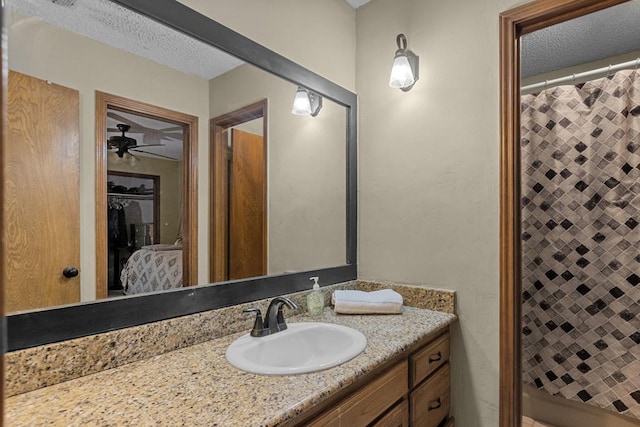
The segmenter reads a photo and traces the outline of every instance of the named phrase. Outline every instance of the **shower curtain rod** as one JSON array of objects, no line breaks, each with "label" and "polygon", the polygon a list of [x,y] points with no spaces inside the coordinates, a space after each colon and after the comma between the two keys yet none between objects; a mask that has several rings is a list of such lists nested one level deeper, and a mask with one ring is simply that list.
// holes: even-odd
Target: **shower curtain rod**
[{"label": "shower curtain rod", "polygon": [[591,77],[602,74],[609,75],[610,73],[633,67],[637,69],[640,64],[640,58],[630,61],[584,72],[578,73],[563,77],[547,80],[537,83],[521,87],[521,92],[526,92],[538,89],[544,89],[547,87],[553,86],[564,83],[572,82],[578,79]]}]

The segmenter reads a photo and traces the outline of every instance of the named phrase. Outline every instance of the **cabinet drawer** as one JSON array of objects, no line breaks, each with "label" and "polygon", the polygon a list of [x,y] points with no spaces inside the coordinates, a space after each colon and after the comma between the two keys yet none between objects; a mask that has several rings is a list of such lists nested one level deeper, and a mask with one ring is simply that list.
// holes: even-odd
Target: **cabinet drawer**
[{"label": "cabinet drawer", "polygon": [[449,383],[450,368],[448,362],[432,377],[411,392],[410,398],[411,408],[411,417],[412,425],[418,427],[435,427],[448,417],[450,400],[449,393],[450,388]]},{"label": "cabinet drawer", "polygon": [[315,427],[326,426],[347,426],[352,427],[365,426],[371,423],[395,403],[406,395],[408,388],[408,364],[405,360],[339,403],[323,415],[306,425]]},{"label": "cabinet drawer", "polygon": [[375,423],[374,423],[372,427],[409,427],[409,405],[407,400],[403,400],[402,402],[397,405],[383,417]]},{"label": "cabinet drawer", "polygon": [[435,371],[439,367],[449,360],[449,333],[446,333],[410,357],[411,375],[411,388],[417,385]]}]

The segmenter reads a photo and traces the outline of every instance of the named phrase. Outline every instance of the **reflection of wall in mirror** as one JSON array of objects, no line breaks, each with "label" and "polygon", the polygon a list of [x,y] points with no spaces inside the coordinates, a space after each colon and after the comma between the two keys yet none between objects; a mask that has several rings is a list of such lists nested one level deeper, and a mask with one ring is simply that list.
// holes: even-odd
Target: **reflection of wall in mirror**
[{"label": "reflection of wall in mirror", "polygon": [[280,0],[276,1],[248,0],[241,2],[237,0],[178,0],[183,4],[213,19],[272,50],[298,63],[345,88],[355,92],[356,88],[355,76],[356,36],[355,25],[356,11],[343,0]]},{"label": "reflection of wall in mirror", "polygon": [[[81,268],[82,272],[81,297],[83,301],[95,300],[95,253],[96,241],[94,209],[95,205],[95,129],[95,90],[101,91],[148,103],[199,117],[198,141],[200,157],[203,165],[200,169],[199,181],[206,182],[206,155],[208,147],[208,81],[177,71],[148,60],[73,34],[35,19],[25,17],[7,10],[7,27],[9,34],[9,65],[10,69],[76,89],[80,92],[80,166]],[[207,283],[208,256],[206,239],[199,239],[199,283]],[[202,235],[206,235],[208,201],[205,186],[201,186],[199,195],[199,227]]]},{"label": "reflection of wall in mirror", "polygon": [[126,164],[118,164],[114,162],[112,156],[107,156],[107,167],[109,171],[127,172],[141,174],[156,175],[160,177],[160,224],[154,225],[160,228],[160,239],[159,243],[173,244],[180,236],[181,230],[180,224],[181,218],[182,196],[182,161],[179,162],[161,159],[156,159],[149,157],[141,157],[141,161],[137,162],[134,167]]},{"label": "reflection of wall in mirror", "polygon": [[259,118],[233,126],[233,128],[256,135],[263,136],[263,119]]},{"label": "reflection of wall in mirror", "polygon": [[250,65],[243,65],[210,81],[210,106],[211,118],[224,114],[264,98],[268,98],[268,191],[268,274],[275,274],[287,271],[299,271],[346,264],[346,109],[328,100],[324,100],[323,108],[317,117],[296,116],[291,113],[292,103],[297,87]]}]

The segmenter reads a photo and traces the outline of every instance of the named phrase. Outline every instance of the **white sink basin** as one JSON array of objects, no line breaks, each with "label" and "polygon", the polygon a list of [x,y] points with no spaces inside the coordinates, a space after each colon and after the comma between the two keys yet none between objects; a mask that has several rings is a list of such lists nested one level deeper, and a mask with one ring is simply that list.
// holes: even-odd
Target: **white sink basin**
[{"label": "white sink basin", "polygon": [[233,366],[248,372],[267,375],[283,375],[307,373],[325,369],[339,365],[353,358],[362,352],[366,346],[366,338],[361,332],[349,327],[327,323],[293,323],[287,325],[289,329],[264,337],[252,337],[248,334],[239,338],[230,345],[226,352],[226,358]]}]

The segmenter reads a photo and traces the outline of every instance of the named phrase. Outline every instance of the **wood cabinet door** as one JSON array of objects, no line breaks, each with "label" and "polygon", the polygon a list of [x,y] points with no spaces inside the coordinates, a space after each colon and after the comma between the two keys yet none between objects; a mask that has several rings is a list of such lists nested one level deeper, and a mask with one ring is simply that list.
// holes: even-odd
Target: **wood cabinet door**
[{"label": "wood cabinet door", "polygon": [[237,279],[260,276],[267,274],[266,259],[266,188],[265,184],[266,168],[263,137],[236,129],[232,129],[232,150],[229,172],[229,247],[228,251],[229,279]]},{"label": "wood cabinet door", "polygon": [[410,396],[411,414],[411,425],[417,427],[438,427],[442,421],[448,418],[450,403],[450,367],[447,363],[433,376],[411,392]]},{"label": "wood cabinet door", "polygon": [[402,401],[402,402],[398,404],[373,425],[373,427],[409,427],[409,405],[406,399]]},{"label": "wood cabinet door", "polygon": [[[389,408],[406,396],[408,388],[408,364],[405,360],[370,382],[316,419],[304,425],[311,427],[341,426],[358,427],[368,426]],[[380,424],[387,427],[393,424]]]},{"label": "wood cabinet door", "polygon": [[3,188],[4,225],[3,229],[4,251],[3,279],[5,284],[5,311],[10,312],[80,302],[80,277],[64,277],[63,272],[67,266],[79,269],[80,253],[79,238],[79,91],[11,71],[8,78],[6,135],[3,164],[4,179]]}]

